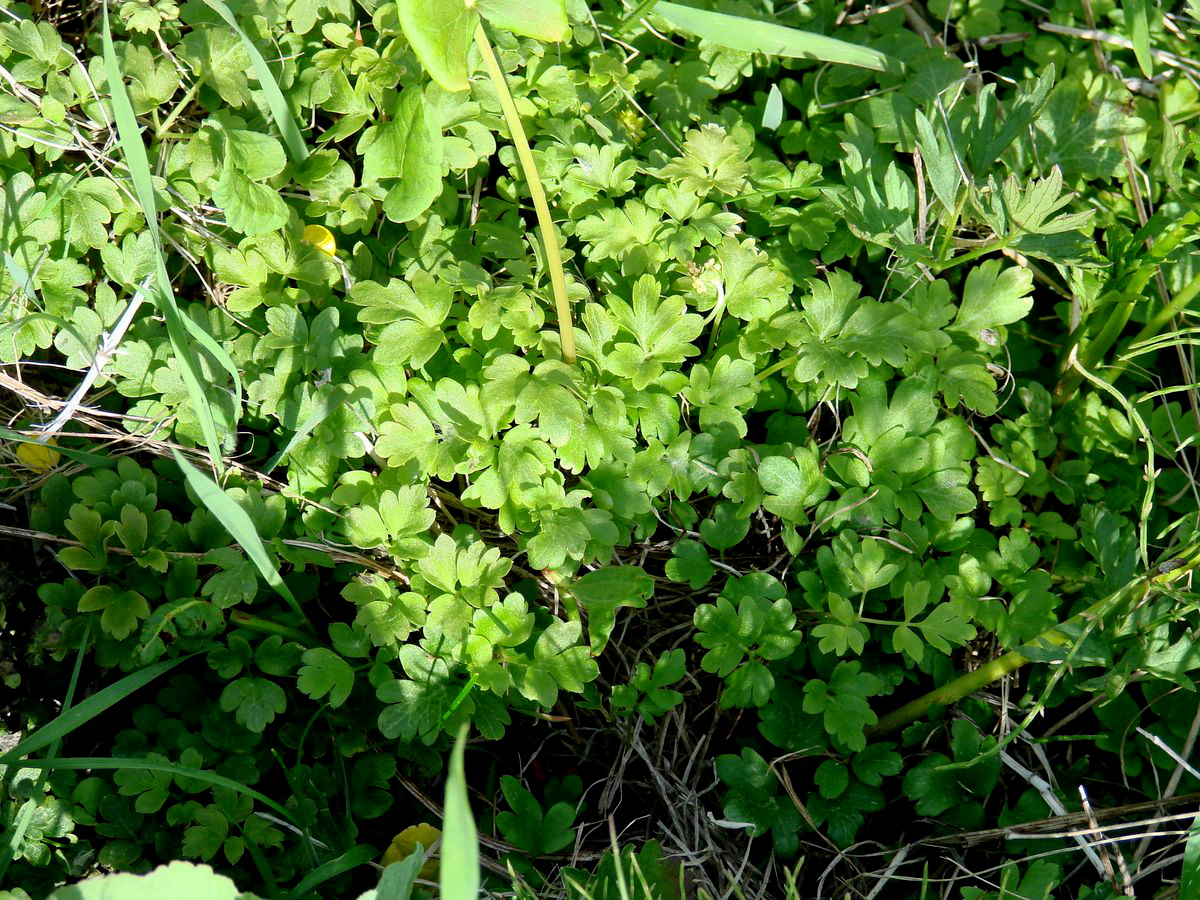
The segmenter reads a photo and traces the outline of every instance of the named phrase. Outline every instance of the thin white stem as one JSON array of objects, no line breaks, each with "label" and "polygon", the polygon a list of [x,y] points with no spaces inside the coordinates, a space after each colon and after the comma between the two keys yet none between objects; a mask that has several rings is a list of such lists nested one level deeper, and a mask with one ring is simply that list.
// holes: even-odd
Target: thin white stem
[{"label": "thin white stem", "polygon": [[83,400],[119,347],[138,310],[145,299],[145,293],[152,279],[148,276],[137,289],[112,330],[102,335],[91,365],[81,381],[54,419],[42,431],[38,438],[38,443],[45,444],[71,420],[82,404]]}]

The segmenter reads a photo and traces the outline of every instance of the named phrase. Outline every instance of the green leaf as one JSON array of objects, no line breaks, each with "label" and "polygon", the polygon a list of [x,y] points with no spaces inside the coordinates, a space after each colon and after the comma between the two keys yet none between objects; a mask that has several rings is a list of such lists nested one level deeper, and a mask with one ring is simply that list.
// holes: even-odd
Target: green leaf
[{"label": "green leaf", "polygon": [[80,598],[78,607],[81,612],[102,611],[101,626],[105,632],[118,640],[122,640],[131,634],[138,626],[139,620],[147,618],[150,614],[150,606],[142,595],[134,591],[117,591],[107,585],[99,585],[90,589]]},{"label": "green leaf", "polygon": [[49,900],[126,900],[132,896],[147,900],[164,900],[181,897],[203,897],[207,900],[259,900],[257,895],[241,892],[232,880],[216,873],[210,866],[176,860],[145,874],[113,873],[99,875],[74,885],[59,888],[49,895]]},{"label": "green leaf", "polygon": [[684,696],[677,691],[668,689],[667,686],[676,683],[686,675],[686,658],[683,650],[677,648],[664,654],[656,660],[652,669],[644,662],[639,662],[630,685],[619,685],[613,689],[612,705],[617,714],[628,714],[636,710],[649,722],[653,723],[657,716],[664,714],[682,702]]},{"label": "green leaf", "polygon": [[[410,86],[401,93],[392,117],[381,124],[369,127],[360,138],[357,149],[363,156],[363,184],[379,183],[388,188],[382,209],[391,221],[401,223],[409,221],[424,213],[441,193],[443,143],[439,122],[420,89]],[[385,183],[394,179],[400,180],[390,187]]]},{"label": "green leaf", "polygon": [[572,826],[575,818],[575,809],[568,803],[559,801],[543,812],[542,807],[529,791],[513,776],[506,775],[501,777],[501,790],[512,812],[502,812],[496,815],[496,824],[509,842],[526,851],[534,857],[559,851],[573,843],[575,839],[575,830]]},{"label": "green leaf", "polygon": [[452,699],[446,685],[440,682],[424,684],[406,679],[393,679],[376,688],[379,701],[389,704],[379,715],[378,724],[382,733],[389,739],[400,738],[405,741],[411,741],[418,736],[425,744],[431,744],[440,732],[443,715]]},{"label": "green leaf", "polygon": [[752,825],[751,836],[759,836],[770,832],[776,851],[784,856],[792,856],[798,848],[797,834],[803,823],[800,811],[788,796],[781,792],[778,778],[764,758],[747,746],[741,752],[740,757],[729,754],[719,756],[714,764],[718,776],[730,789],[724,800],[724,817],[731,822]]},{"label": "green leaf", "polygon": [[261,733],[274,719],[276,714],[282,714],[287,706],[286,697],[281,687],[274,682],[267,679],[244,676],[228,684],[221,693],[220,702],[221,709],[226,712],[235,712],[237,721],[251,731]]},{"label": "green leaf", "polygon": [[302,657],[303,664],[298,674],[297,687],[311,698],[316,699],[328,694],[330,707],[337,708],[345,702],[353,688],[354,678],[354,671],[346,661],[329,649],[321,647],[307,650]]},{"label": "green leaf", "polygon": [[688,583],[692,590],[698,590],[710,581],[715,571],[702,544],[696,541],[686,538],[679,541],[672,549],[672,557],[665,565],[666,576],[673,581]]},{"label": "green leaf", "polygon": [[520,689],[525,696],[547,708],[554,706],[560,689],[577,693],[583,691],[584,685],[597,677],[599,670],[587,647],[578,645],[583,630],[578,622],[555,621],[539,636],[534,649],[534,659],[527,668]]},{"label": "green leaf", "polygon": [[792,458],[773,456],[763,458],[759,464],[758,477],[766,496],[762,504],[764,509],[781,517],[786,523],[794,525],[806,524],[808,520],[807,510],[814,506],[828,494],[830,486],[820,471],[815,450],[806,447],[797,449]]},{"label": "green leaf", "polygon": [[422,65],[438,85],[448,91],[461,91],[469,88],[467,56],[477,24],[477,17],[472,7],[462,0],[398,0],[399,20],[405,36]]},{"label": "green leaf", "polygon": [[815,678],[804,685],[804,710],[809,713],[823,715],[825,727],[829,733],[837,738],[848,750],[863,750],[866,746],[865,728],[879,721],[867,702],[867,697],[880,693],[882,686],[877,676],[861,671],[861,664],[857,662],[839,662],[828,683]]},{"label": "green leaf", "polygon": [[494,25],[515,33],[545,41],[560,42],[566,37],[569,26],[566,9],[566,0],[478,0],[474,5],[480,15]]},{"label": "green leaf", "polygon": [[260,235],[280,229],[288,219],[287,207],[277,190],[248,178],[231,165],[227,165],[213,191],[213,200],[225,213],[226,223],[233,229],[247,236]]},{"label": "green leaf", "polygon": [[615,626],[616,610],[621,607],[637,609],[645,609],[647,599],[654,594],[654,580],[639,566],[610,566],[584,574],[571,587],[571,591],[588,612],[588,633],[592,653],[597,656],[603,651]]},{"label": "green leaf", "polygon": [[882,71],[898,69],[899,65],[878,51],[824,36],[800,31],[768,22],[692,8],[664,1],[653,5],[653,12],[665,19],[678,29],[724,47],[750,52],[850,65]]}]

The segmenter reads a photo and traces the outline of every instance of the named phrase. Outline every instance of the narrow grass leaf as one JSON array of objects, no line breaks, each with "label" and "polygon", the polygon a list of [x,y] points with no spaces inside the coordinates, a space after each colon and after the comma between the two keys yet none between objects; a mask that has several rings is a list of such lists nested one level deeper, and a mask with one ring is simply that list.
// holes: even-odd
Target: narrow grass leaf
[{"label": "narrow grass leaf", "polygon": [[247,52],[266,99],[268,107],[293,162],[300,163],[308,158],[308,149],[272,71],[261,53],[238,24],[229,7],[221,0],[202,0],[205,4],[220,16],[242,41]]},{"label": "narrow grass leaf", "polygon": [[[4,878],[8,869],[23,841],[31,822],[39,800],[44,794],[45,784],[49,775],[49,770],[43,770],[34,788],[33,793],[22,806],[19,820],[10,831],[6,845],[0,849],[0,883],[4,883]],[[90,640],[92,622],[89,618],[85,628],[62,705],[63,714],[68,714],[73,705],[83,663]],[[57,755],[61,746],[61,738],[52,742],[49,752],[49,757],[52,761]]]},{"label": "narrow grass leaf", "polygon": [[11,277],[28,300],[38,304],[39,300],[32,279],[32,273],[28,272],[6,249],[4,253],[4,261]]},{"label": "narrow grass leaf", "polygon": [[1150,15],[1150,0],[1127,0],[1123,5],[1126,25],[1130,33],[1130,37],[1138,64],[1144,77],[1148,79],[1153,78],[1153,56],[1151,51],[1149,27]]},{"label": "narrow grass leaf", "polygon": [[259,802],[289,822],[296,822],[287,808],[246,785],[215,772],[187,767],[174,763],[136,757],[82,757],[48,760],[22,760],[20,764],[23,768],[39,768],[87,771],[97,769],[105,770],[134,769],[162,772],[183,778],[201,780],[215,787],[222,787],[233,790]]},{"label": "narrow grass leaf", "polygon": [[268,474],[306,437],[334,411],[345,403],[365,398],[370,394],[362,388],[349,392],[340,387],[323,397],[281,450],[269,460],[263,470],[264,474]]},{"label": "narrow grass leaf", "polygon": [[311,892],[319,885],[346,872],[371,862],[378,852],[375,848],[367,845],[358,845],[352,849],[312,869],[292,890],[291,897],[300,898]]},{"label": "narrow grass leaf", "polygon": [[270,586],[276,590],[302,619],[307,620],[297,601],[275,567],[249,515],[210,478],[190,464],[178,451],[173,451],[176,460],[188,484],[196,493],[201,502],[217,519],[243,549]]},{"label": "narrow grass leaf", "polygon": [[113,43],[107,4],[102,4],[102,37],[104,62],[120,144],[138,202],[142,209],[155,251],[156,273],[159,291],[153,295],[164,317],[173,353],[179,365],[179,371],[214,465],[219,470],[222,465],[221,446],[212,409],[199,373],[199,366],[188,341],[188,332],[228,371],[232,371],[238,397],[241,391],[237,368],[218,344],[179,311],[167,270],[158,226],[150,166]]},{"label": "narrow grass leaf", "polygon": [[891,71],[899,68],[899,63],[882,53],[873,49],[822,35],[813,34],[773,23],[688,7],[663,0],[653,7],[654,14],[659,15],[677,29],[724,47],[749,52],[849,65],[881,71]]},{"label": "narrow grass leaf", "polygon": [[474,900],[478,897],[480,880],[478,837],[468,799],[464,767],[464,752],[468,727],[465,723],[460,730],[451,757],[446,792],[440,871],[441,896],[446,900]]},{"label": "narrow grass leaf", "polygon": [[26,738],[0,757],[0,765],[7,764],[20,760],[22,765],[34,765],[21,758],[53,744],[126,698],[133,693],[190,658],[194,654],[156,663],[135,672],[104,688],[67,710]]},{"label": "narrow grass leaf", "polygon": [[[92,467],[112,467],[117,460],[108,456],[54,445],[54,450],[62,455],[79,463]],[[0,439],[23,444],[43,444],[38,438],[22,434],[0,426]]]},{"label": "narrow grass leaf", "polygon": [[1179,900],[1200,900],[1200,815],[1191,826],[1184,850],[1182,869],[1179,887]]}]

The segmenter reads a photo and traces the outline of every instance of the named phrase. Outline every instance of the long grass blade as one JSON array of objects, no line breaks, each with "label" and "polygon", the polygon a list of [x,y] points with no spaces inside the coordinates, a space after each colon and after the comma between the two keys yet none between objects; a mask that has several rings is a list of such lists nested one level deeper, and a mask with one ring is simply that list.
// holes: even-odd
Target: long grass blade
[{"label": "long grass blade", "polygon": [[[49,775],[49,770],[43,770],[35,786],[32,794],[22,806],[19,819],[7,835],[7,843],[0,850],[0,884],[4,884],[4,877],[22,842],[31,822],[39,800],[43,796],[45,785]],[[84,659],[89,646],[92,622],[89,620],[85,628],[62,705],[63,714],[69,713],[73,705]],[[57,755],[61,746],[61,738],[52,742],[49,753],[49,759],[53,760]]]},{"label": "long grass blade", "polygon": [[178,451],[173,451],[176,460],[189,486],[195,491],[201,502],[218,520],[243,549],[267,582],[273,588],[284,598],[304,622],[308,621],[298,602],[282,578],[267,552],[261,538],[248,514],[210,478],[190,464]]},{"label": "long grass blade", "polygon": [[1149,22],[1150,18],[1150,0],[1125,0],[1123,6],[1126,23],[1137,61],[1144,77],[1148,79],[1153,78],[1153,55],[1151,51]]},{"label": "long grass blade", "polygon": [[272,71],[263,56],[237,22],[228,6],[221,0],[202,0],[205,4],[220,16],[241,40],[247,52],[266,99],[268,107],[293,162],[300,163],[308,158],[308,149]]},{"label": "long grass blade", "polygon": [[104,688],[62,713],[52,721],[41,727],[0,757],[0,765],[21,761],[22,765],[34,765],[23,758],[56,742],[123,700],[142,687],[189,659],[194,654],[156,663],[135,672]]},{"label": "long grass blade", "polygon": [[440,876],[441,896],[447,900],[474,900],[478,897],[480,880],[478,837],[468,799],[464,767],[464,751],[468,726],[464,724],[460,730],[451,756],[444,811],[444,827],[441,851]]},{"label": "long grass blade", "polygon": [[109,20],[107,3],[102,3],[102,38],[104,62],[119,140],[137,200],[143,212],[155,252],[155,273],[159,290],[154,295],[156,303],[163,314],[170,343],[194,413],[198,421],[214,467],[219,471],[223,467],[221,446],[212,409],[200,373],[200,368],[188,342],[188,333],[228,371],[232,371],[239,402],[241,394],[240,381],[236,366],[215,340],[179,311],[166,267],[161,237],[158,228],[150,165],[115,51]]},{"label": "long grass blade", "polygon": [[47,760],[22,760],[20,764],[22,768],[36,768],[78,770],[108,769],[137,769],[167,773],[175,776],[203,781],[215,787],[222,787],[236,791],[262,804],[289,822],[295,822],[286,807],[248,786],[215,772],[187,767],[169,761],[165,762],[141,757],[82,757]]},{"label": "long grass blade", "polygon": [[874,49],[825,36],[806,32],[769,22],[693,8],[661,0],[651,10],[678,29],[724,47],[749,52],[849,65],[881,71],[892,71],[900,68],[897,61]]},{"label": "long grass blade", "polygon": [[475,31],[475,42],[497,93],[535,209],[548,272],[556,305],[563,360],[573,366],[576,361],[575,342],[565,278],[558,241],[549,207],[536,165],[517,109],[482,23]]},{"label": "long grass blade", "polygon": [[301,898],[323,883],[346,872],[371,862],[378,852],[375,848],[367,845],[360,845],[310,870],[291,892],[292,897]]},{"label": "long grass blade", "polygon": [[1189,835],[1184,848],[1182,871],[1179,886],[1179,900],[1200,900],[1200,816],[1198,816],[1190,828]]}]

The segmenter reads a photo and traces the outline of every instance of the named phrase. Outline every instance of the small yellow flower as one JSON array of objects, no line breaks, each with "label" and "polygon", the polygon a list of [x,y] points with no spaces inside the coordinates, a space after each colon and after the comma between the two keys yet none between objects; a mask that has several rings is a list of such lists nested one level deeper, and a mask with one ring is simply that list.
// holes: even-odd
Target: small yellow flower
[{"label": "small yellow flower", "polygon": [[336,256],[337,248],[334,236],[327,228],[318,224],[311,224],[304,227],[303,240],[312,246],[332,257]]},{"label": "small yellow flower", "polygon": [[[400,861],[413,853],[418,842],[427,850],[442,836],[440,830],[428,823],[421,823],[407,828],[395,836],[383,856],[381,862],[385,867],[395,862]],[[419,872],[421,878],[430,881],[437,880],[439,873],[438,860],[435,855],[426,861]]]},{"label": "small yellow flower", "polygon": [[56,466],[61,459],[61,454],[53,448],[56,444],[55,438],[51,438],[44,442],[31,442],[19,444],[16,450],[16,457],[24,466],[40,474],[48,471]]}]

